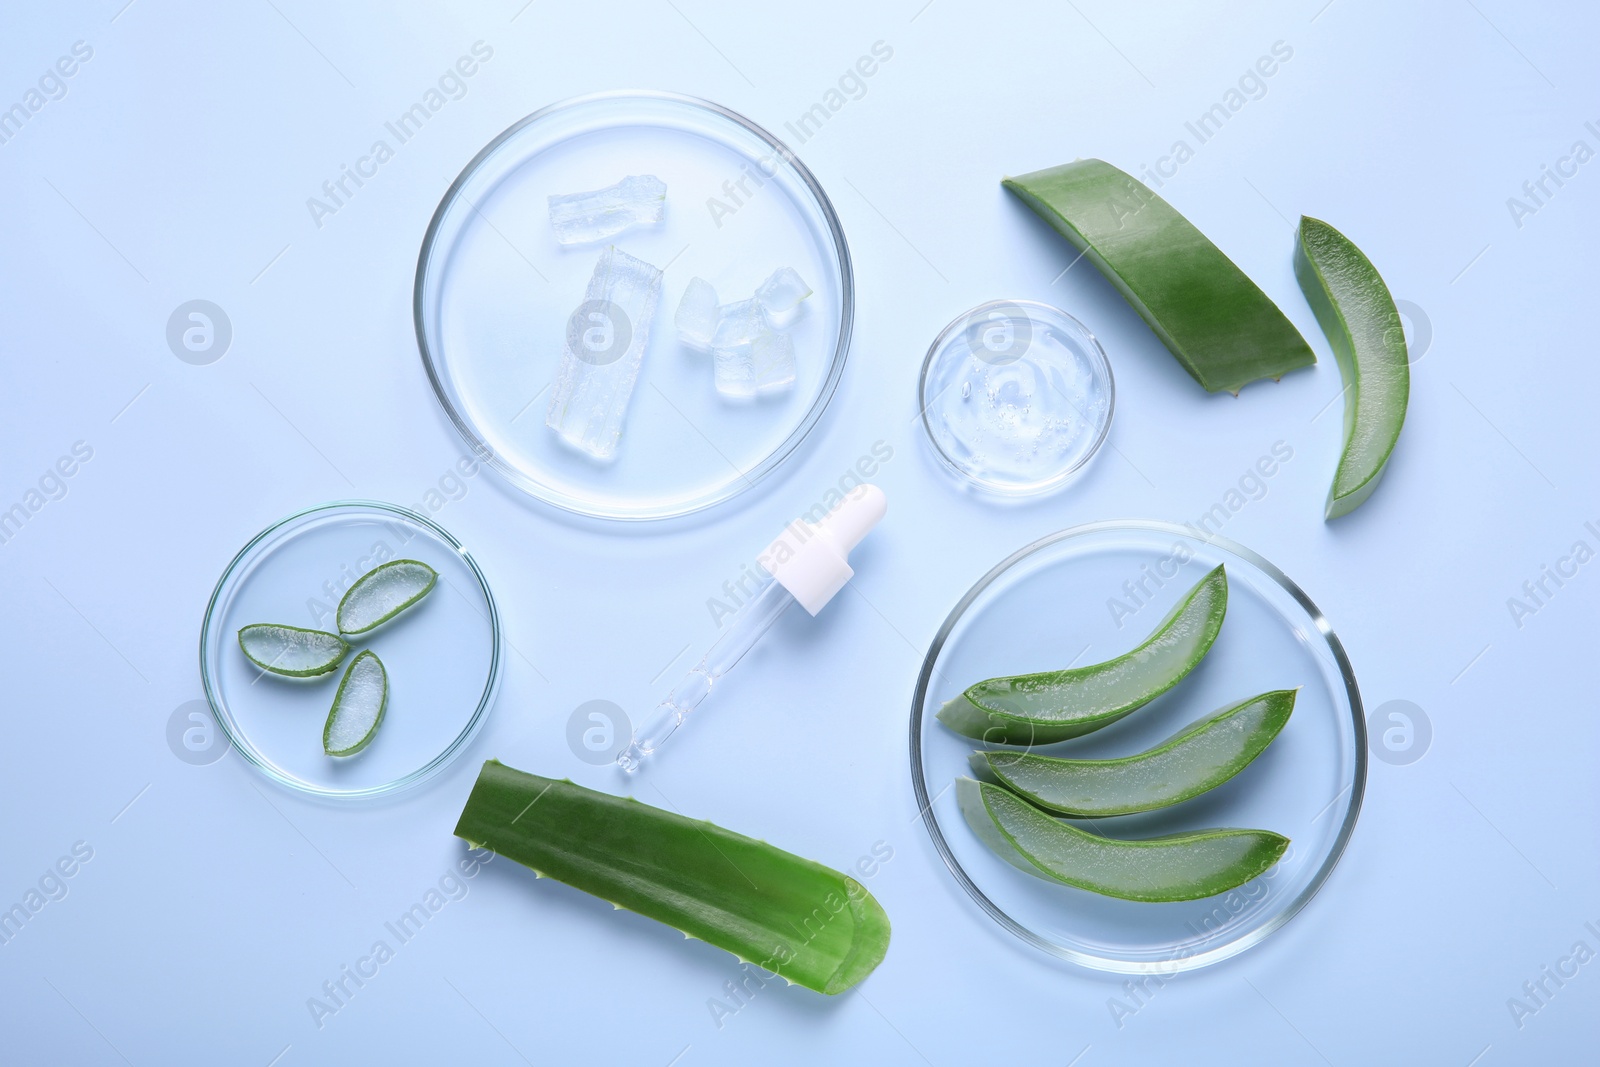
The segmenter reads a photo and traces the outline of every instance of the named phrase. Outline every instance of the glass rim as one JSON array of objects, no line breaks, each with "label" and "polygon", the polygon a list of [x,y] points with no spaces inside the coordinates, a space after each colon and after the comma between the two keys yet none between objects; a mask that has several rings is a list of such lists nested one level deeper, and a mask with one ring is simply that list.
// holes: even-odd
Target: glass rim
[{"label": "glass rim", "polygon": [[[431,218],[423,238],[413,286],[412,309],[413,326],[423,365],[437,401],[473,453],[524,494],[562,511],[587,518],[634,523],[658,522],[704,512],[756,487],[798,448],[820,421],[842,379],[852,338],[855,296],[853,270],[847,239],[831,200],[808,167],[784,142],[744,115],[704,98],[662,90],[615,89],[570,97],[538,109],[507,127],[473,156],[446,190]],[[788,165],[813,197],[833,242],[841,289],[840,325],[826,375],[812,403],[793,430],[758,463],[714,491],[670,508],[622,508],[586,503],[548,487],[500,456],[479,434],[451,398],[440,370],[441,357],[430,345],[425,321],[424,300],[433,255],[444,221],[463,189],[498,150],[527,127],[552,115],[604,103],[632,100],[674,104],[701,110],[731,121],[766,144]]]},{"label": "glass rim", "polygon": [[[1009,497],[1025,497],[1045,494],[1061,488],[1096,456],[1108,437],[1115,410],[1116,388],[1114,374],[1108,357],[1097,336],[1083,322],[1060,307],[1035,300],[1002,298],[986,301],[963,312],[952,320],[936,335],[925,356],[918,376],[917,397],[920,421],[926,436],[940,462],[964,482],[989,493]],[[1021,486],[1011,486],[978,477],[949,454],[939,441],[929,416],[933,399],[928,396],[928,381],[936,358],[952,336],[980,313],[1003,307],[1022,308],[1061,317],[1081,332],[1088,341],[1091,358],[1106,378],[1107,408],[1094,439],[1080,458],[1044,480]]]},{"label": "glass rim", "polygon": [[[400,792],[431,778],[456,758],[478,732],[494,701],[500,681],[502,632],[498,607],[488,583],[476,560],[458,539],[429,518],[404,506],[368,499],[338,499],[303,508],[267,526],[245,544],[223,570],[205,609],[198,649],[203,689],[213,717],[235,751],[270,779],[299,793],[339,800],[366,799]],[[208,666],[208,639],[221,596],[241,563],[262,543],[289,524],[319,513],[344,509],[372,509],[388,512],[416,524],[443,540],[469,566],[485,599],[492,640],[488,676],[476,708],[466,724],[448,746],[421,767],[401,777],[382,784],[354,789],[326,789],[279,770],[233,725],[218,682]]]},{"label": "glass rim", "polygon": [[[1159,520],[1104,520],[1072,526],[1044,536],[1016,550],[984,574],[958,601],[933,638],[919,670],[910,716],[910,757],[912,785],[919,813],[938,854],[957,882],[995,922],[1023,941],[1051,955],[1093,970],[1117,973],[1167,975],[1206,967],[1237,955],[1262,942],[1300,912],[1319,891],[1341,859],[1356,824],[1363,803],[1368,765],[1368,742],[1363,706],[1354,672],[1342,644],[1319,608],[1293,580],[1256,552],[1232,540]],[[924,708],[935,664],[956,625],[976,600],[1009,569],[1046,548],[1076,537],[1118,529],[1158,533],[1204,542],[1241,557],[1271,579],[1304,610],[1330,650],[1349,701],[1355,753],[1355,766],[1344,816],[1332,846],[1303,889],[1272,919],[1232,940],[1205,951],[1158,961],[1121,960],[1097,955],[1059,945],[1019,923],[985,894],[960,864],[935,819],[925,783],[921,735]]]}]

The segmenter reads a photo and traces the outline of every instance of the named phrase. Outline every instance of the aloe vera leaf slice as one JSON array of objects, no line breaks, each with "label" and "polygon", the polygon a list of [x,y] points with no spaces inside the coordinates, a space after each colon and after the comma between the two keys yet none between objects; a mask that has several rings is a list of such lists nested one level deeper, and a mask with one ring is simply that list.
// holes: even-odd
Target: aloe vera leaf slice
[{"label": "aloe vera leaf slice", "polygon": [[364,634],[387,622],[419,601],[432,589],[437,580],[437,572],[427,564],[411,559],[399,559],[384,563],[361,576],[344,594],[337,609],[337,624],[341,633],[349,635]]},{"label": "aloe vera leaf slice", "polygon": [[1029,874],[1109,896],[1141,902],[1173,902],[1212,896],[1246,883],[1271,868],[1287,849],[1290,840],[1271,831],[1243,829],[1208,829],[1139,840],[1111,839],[1092,834],[1057,819],[1000,786],[963,777],[957,779],[957,799],[964,816],[976,835],[1001,857]]},{"label": "aloe vera leaf slice", "polygon": [[388,687],[386,670],[376,654],[365,649],[351,663],[341,681],[325,724],[323,739],[324,752],[329,756],[342,757],[352,756],[366,748],[374,738],[386,712]]},{"label": "aloe vera leaf slice", "polygon": [[483,766],[454,831],[456,835],[585,892],[664,923],[817,992],[836,995],[863,980],[885,956],[890,935],[889,920],[878,902],[855,879],[765,843],[715,825],[558,780],[522,772],[491,759]]},{"label": "aloe vera leaf slice", "polygon": [[1128,301],[1180,363],[1209,392],[1237,392],[1244,384],[1314,364],[1315,355],[1302,336],[1272,301],[1221,250],[1160,196],[1126,173],[1098,159],[1087,159],[1007,179],[1002,183],[1086,256]]},{"label": "aloe vera leaf slice", "polygon": [[1189,590],[1142,644],[1124,655],[1102,663],[1067,670],[994,678],[976,683],[942,706],[937,718],[959,734],[986,742],[1016,744],[1044,744],[1079,736],[1112,724],[1173,687],[1201,661],[1215,640],[1223,622],[1227,601],[1227,583],[1224,567],[1219,565]]},{"label": "aloe vera leaf slice", "polygon": [[317,630],[278,624],[259,623],[244,626],[238,632],[239,645],[245,656],[261,670],[280,676],[300,678],[320,677],[335,670],[349,650],[349,644],[338,635]]},{"label": "aloe vera leaf slice", "polygon": [[1046,810],[1074,816],[1103,817],[1153,810],[1191,799],[1233,778],[1266,749],[1290,719],[1298,690],[1268,692],[1222,709],[1194,723],[1143,753],[1115,759],[1074,759],[1013,752],[977,752],[970,757],[975,774],[983,780],[995,781]]},{"label": "aloe vera leaf slice", "polygon": [[1401,433],[1409,398],[1409,362],[1400,315],[1385,282],[1362,251],[1326,222],[1301,216],[1294,268],[1302,289],[1334,351],[1346,391],[1343,450],[1327,500],[1325,518],[1330,519],[1347,514],[1365,501],[1376,487]]}]

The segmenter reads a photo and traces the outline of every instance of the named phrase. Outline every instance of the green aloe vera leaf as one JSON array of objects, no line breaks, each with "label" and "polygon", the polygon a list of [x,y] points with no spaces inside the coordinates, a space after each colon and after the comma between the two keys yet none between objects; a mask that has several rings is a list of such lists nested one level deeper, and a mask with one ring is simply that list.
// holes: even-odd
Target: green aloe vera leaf
[{"label": "green aloe vera leaf", "polygon": [[348,635],[365,634],[387,622],[422,599],[435,585],[438,575],[432,567],[417,560],[399,559],[384,563],[361,576],[344,594],[337,609],[337,624],[341,632]]},{"label": "green aloe vera leaf", "polygon": [[519,771],[492,760],[484,764],[454,831],[457,836],[613,904],[670,925],[689,937],[704,940],[793,983],[831,996],[850,988],[867,976],[885,956],[890,936],[889,920],[878,902],[854,879],[759,840],[622,797]]},{"label": "green aloe vera leaf", "polygon": [[245,626],[238,631],[238,641],[243,654],[262,670],[280,676],[300,678],[319,677],[333,672],[351,648],[339,635],[317,630],[277,624],[258,623]]},{"label": "green aloe vera leaf", "polygon": [[1336,355],[1346,393],[1343,449],[1324,512],[1328,520],[1349,513],[1365,501],[1376,487],[1401,433],[1409,398],[1409,362],[1401,318],[1387,286],[1366,256],[1337,230],[1318,219],[1301,216],[1294,266],[1299,283]]},{"label": "green aloe vera leaf", "polygon": [[1230,705],[1196,722],[1143,753],[1115,759],[1074,759],[1013,752],[977,752],[970,757],[975,774],[981,779],[998,782],[1033,803],[1051,811],[1074,816],[1103,817],[1153,810],[1193,798],[1233,778],[1263,752],[1288,722],[1298,691],[1279,689]]},{"label": "green aloe vera leaf", "polygon": [[1224,620],[1228,591],[1224,567],[1219,565],[1188,591],[1142,644],[1124,655],[1102,663],[1058,671],[994,678],[976,683],[942,706],[937,718],[958,734],[987,742],[1013,744],[1045,744],[1086,734],[1115,722],[1172,688],[1202,660],[1215,640]]},{"label": "green aloe vera leaf", "polygon": [[1029,874],[1109,896],[1141,902],[1173,902],[1212,896],[1244,884],[1271,868],[1288,848],[1289,839],[1267,830],[1208,829],[1139,840],[1110,839],[1081,830],[1048,814],[1000,786],[963,777],[957,779],[957,800],[970,827],[996,854]]},{"label": "green aloe vera leaf", "polygon": [[328,756],[345,757],[355,755],[371,743],[385,715],[388,693],[387,671],[375,653],[366,649],[352,661],[341,681],[324,727],[323,740],[324,751]]},{"label": "green aloe vera leaf", "polygon": [[1280,310],[1221,250],[1166,201],[1133,177],[1099,159],[1087,159],[1003,180],[1004,184],[1086,256],[1127,300],[1182,365],[1208,392],[1238,392],[1242,385],[1316,363],[1312,349]]}]

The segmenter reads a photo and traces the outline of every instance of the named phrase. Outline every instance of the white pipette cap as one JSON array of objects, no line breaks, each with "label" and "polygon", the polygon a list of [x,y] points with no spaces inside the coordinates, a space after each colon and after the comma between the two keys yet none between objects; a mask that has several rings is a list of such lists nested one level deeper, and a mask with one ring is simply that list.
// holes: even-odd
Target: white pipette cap
[{"label": "white pipette cap", "polygon": [[883,491],[874,484],[864,483],[853,489],[830,511],[814,522],[800,516],[791,522],[758,558],[758,563],[792,594],[797,602],[814,616],[839,592],[854,574],[848,560],[849,553],[886,514],[887,502]]}]

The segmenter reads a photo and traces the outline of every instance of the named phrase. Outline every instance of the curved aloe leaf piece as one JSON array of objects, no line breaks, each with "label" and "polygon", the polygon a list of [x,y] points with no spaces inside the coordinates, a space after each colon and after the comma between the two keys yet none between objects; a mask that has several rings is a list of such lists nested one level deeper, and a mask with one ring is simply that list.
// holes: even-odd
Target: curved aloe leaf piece
[{"label": "curved aloe leaf piece", "polygon": [[957,780],[957,799],[970,828],[997,854],[1027,873],[1112,897],[1145,902],[1184,901],[1215,895],[1243,884],[1272,868],[1288,847],[1289,839],[1267,830],[1209,829],[1140,840],[1109,839],[1080,830],[1043,812],[1002,787],[962,777]]},{"label": "curved aloe leaf piece", "polygon": [[432,589],[437,580],[437,573],[431,566],[416,560],[400,559],[387,562],[365,573],[346,591],[337,609],[337,624],[341,633],[348,635],[364,634],[387,622],[419,601]]},{"label": "curved aloe leaf piece", "polygon": [[891,933],[887,916],[874,898],[856,880],[766,843],[625,798],[515,770],[491,759],[484,765],[454,831],[456,835],[578,889],[671,926],[690,937],[704,940],[797,984],[825,994],[838,994],[863,980],[884,957]]},{"label": "curved aloe leaf piece", "polygon": [[325,724],[322,743],[328,756],[345,757],[355,755],[371,743],[385,715],[388,692],[386,671],[378,657],[369,650],[364,650],[352,661],[341,681]]},{"label": "curved aloe leaf piece", "polygon": [[937,718],[957,733],[987,742],[1014,744],[1044,744],[1079,736],[1114,723],[1173,687],[1201,661],[1215,640],[1223,622],[1227,601],[1227,580],[1221,564],[1194,585],[1140,646],[1115,659],[1081,668],[997,678],[979,682],[942,706]]},{"label": "curved aloe leaf piece", "polygon": [[338,635],[322,631],[277,624],[249,624],[238,631],[238,640],[243,654],[262,670],[276,675],[299,678],[319,677],[334,671],[351,647]]},{"label": "curved aloe leaf piece", "polygon": [[1238,392],[1243,384],[1313,364],[1316,357],[1301,335],[1277,307],[1220,249],[1161,197],[1128,174],[1100,160],[1088,159],[1003,180],[1005,185],[1087,257],[1133,307],[1188,372],[1209,392]]},{"label": "curved aloe leaf piece", "polygon": [[1217,711],[1143,753],[1116,759],[1070,759],[1015,752],[976,752],[970,758],[977,777],[995,781],[1042,808],[1072,816],[1101,817],[1148,811],[1191,799],[1233,778],[1267,748],[1287,722],[1294,707],[1297,690],[1280,690],[1260,695]]},{"label": "curved aloe leaf piece", "polygon": [[1409,397],[1409,362],[1401,318],[1386,284],[1366,256],[1337,230],[1318,219],[1301,216],[1294,266],[1300,285],[1336,355],[1346,393],[1343,450],[1324,513],[1328,520],[1351,512],[1368,498],[1378,483],[1401,432]]}]

